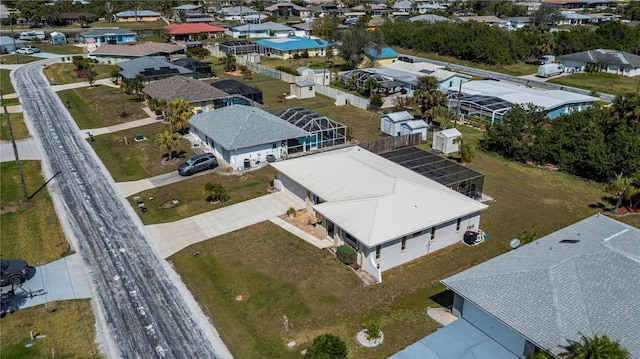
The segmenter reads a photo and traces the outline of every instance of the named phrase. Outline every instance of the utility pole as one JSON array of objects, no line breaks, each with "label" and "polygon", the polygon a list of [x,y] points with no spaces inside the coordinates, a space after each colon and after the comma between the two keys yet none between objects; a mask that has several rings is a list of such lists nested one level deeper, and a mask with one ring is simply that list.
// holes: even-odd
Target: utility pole
[{"label": "utility pole", "polygon": [[460,111],[461,102],[460,104],[461,97],[461,93],[462,81],[460,81],[459,85],[459,89],[457,99],[457,108],[456,115],[454,119],[454,128],[457,128],[457,121],[459,117]]},{"label": "utility pole", "polygon": [[0,99],[2,103],[4,110],[5,117],[7,122],[7,126],[15,157],[19,176],[20,178],[22,191],[25,198],[27,200],[29,199],[23,174],[16,143],[14,137],[10,121],[8,112],[7,107],[4,100],[2,92],[0,90]]},{"label": "utility pole", "polygon": [[[15,38],[13,30],[13,19],[12,15],[9,19],[10,23],[11,39],[12,37],[14,51],[16,62],[16,64],[19,64],[19,59],[17,51]],[[5,109],[6,111],[6,106]]]}]

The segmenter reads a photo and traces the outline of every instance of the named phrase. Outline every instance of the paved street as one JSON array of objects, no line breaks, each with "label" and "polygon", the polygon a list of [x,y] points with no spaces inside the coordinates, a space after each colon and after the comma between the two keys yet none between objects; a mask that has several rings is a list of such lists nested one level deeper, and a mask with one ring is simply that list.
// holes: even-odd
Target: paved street
[{"label": "paved street", "polygon": [[42,151],[45,178],[58,171],[62,172],[49,185],[57,214],[68,238],[81,257],[89,273],[90,285],[99,310],[96,316],[101,347],[106,357],[117,358],[232,358],[230,353],[209,321],[177,275],[150,244],[140,221],[129,204],[125,202],[111,178],[86,141],[78,134],[79,130],[63,105],[48,85],[42,73],[42,61],[21,66],[11,74],[25,110],[25,118],[34,130],[33,136]]}]

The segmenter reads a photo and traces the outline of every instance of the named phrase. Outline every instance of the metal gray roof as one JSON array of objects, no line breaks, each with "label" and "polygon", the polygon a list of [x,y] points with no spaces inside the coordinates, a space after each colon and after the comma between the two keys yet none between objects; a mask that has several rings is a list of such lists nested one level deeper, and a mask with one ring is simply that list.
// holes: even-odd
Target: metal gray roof
[{"label": "metal gray roof", "polygon": [[143,92],[147,94],[151,97],[160,100],[170,101],[181,97],[191,103],[231,97],[230,95],[225,92],[199,80],[182,76],[173,76],[145,85]]},{"label": "metal gray roof", "polygon": [[189,121],[190,125],[199,130],[227,150],[231,150],[309,136],[309,133],[269,113],[254,107],[239,105],[234,105],[195,115]]},{"label": "metal gray roof", "polygon": [[413,120],[414,118],[411,114],[406,111],[398,111],[400,112],[395,112],[382,115],[382,117],[388,118],[393,122],[395,123],[400,122],[404,122]]},{"label": "metal gray roof", "polygon": [[606,335],[620,342],[633,357],[640,357],[640,307],[637,302],[640,297],[640,230],[602,215],[594,215],[533,242],[443,280],[443,284],[507,325],[538,346],[555,354],[561,352],[568,339],[579,340],[582,333],[587,336]]},{"label": "metal gray roof", "polygon": [[85,38],[90,37],[97,36],[112,35],[110,34],[119,35],[135,35],[135,32],[132,31],[127,29],[115,28],[107,28],[103,29],[94,29],[84,32],[80,33],[81,36]]},{"label": "metal gray roof", "polygon": [[173,72],[177,75],[184,74],[191,74],[192,71],[180,66],[174,64],[163,59],[150,57],[142,57],[131,60],[122,62],[116,64],[123,70],[119,72],[124,78],[130,79],[135,78],[135,76],[143,72],[151,70],[156,70],[165,75]]},{"label": "metal gray roof", "polygon": [[595,50],[591,50],[560,56],[561,60],[569,60],[587,63],[599,63],[611,65],[616,65],[625,68],[636,68],[640,67],[640,56],[625,52],[603,49],[599,49]]},{"label": "metal gray roof", "polygon": [[273,22],[264,22],[266,23],[252,24],[243,24],[236,26],[231,27],[232,30],[237,31],[265,31],[269,30],[278,31],[292,31],[296,30],[291,27],[277,23]]}]

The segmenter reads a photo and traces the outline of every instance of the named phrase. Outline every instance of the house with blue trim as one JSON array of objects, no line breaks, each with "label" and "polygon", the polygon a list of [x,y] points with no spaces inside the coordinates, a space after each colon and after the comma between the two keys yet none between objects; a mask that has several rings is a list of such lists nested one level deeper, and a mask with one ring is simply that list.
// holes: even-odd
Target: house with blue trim
[{"label": "house with blue trim", "polygon": [[294,28],[281,24],[273,22],[264,22],[266,23],[252,24],[239,24],[230,26],[225,32],[226,35],[236,38],[258,38],[281,37],[287,37],[295,32]]},{"label": "house with blue trim", "polygon": [[296,55],[300,56],[306,52],[309,57],[324,56],[326,49],[329,44],[328,41],[318,38],[309,38],[294,36],[289,37],[265,39],[254,41],[258,44],[260,54],[264,56],[273,56],[285,59],[293,58]]},{"label": "house with blue trim", "polygon": [[150,22],[159,21],[161,14],[153,11],[147,10],[141,10],[139,11],[129,11],[119,12],[113,15],[113,19],[118,22]]},{"label": "house with blue trim", "polygon": [[93,44],[97,47],[103,44],[123,44],[136,42],[136,35],[133,31],[126,29],[113,28],[111,29],[94,29],[80,33],[82,39],[90,48],[89,44]]},{"label": "house with blue trim", "polygon": [[370,49],[365,52],[366,59],[363,62],[360,67],[370,66],[371,67],[385,66],[397,61],[399,54],[390,47],[385,47],[377,51],[374,49]]}]

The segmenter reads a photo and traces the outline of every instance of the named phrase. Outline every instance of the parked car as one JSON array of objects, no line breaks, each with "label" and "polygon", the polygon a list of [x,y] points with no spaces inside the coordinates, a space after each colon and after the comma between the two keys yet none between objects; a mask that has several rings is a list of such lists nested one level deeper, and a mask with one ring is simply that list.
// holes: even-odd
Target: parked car
[{"label": "parked car", "polygon": [[17,54],[21,54],[30,55],[34,53],[31,49],[24,48],[20,48],[15,51]]},{"label": "parked car", "polygon": [[414,63],[414,59],[406,56],[399,56],[398,59],[398,61],[401,61],[410,63]]},{"label": "parked car", "polygon": [[31,45],[30,45],[23,47],[26,49],[28,49],[34,52],[35,53],[39,53],[42,51],[39,48]]},{"label": "parked car", "polygon": [[29,265],[26,261],[21,259],[16,259],[6,260],[2,259],[4,260],[0,260],[0,286],[19,285],[25,282],[28,277],[30,269]]},{"label": "parked car", "polygon": [[185,176],[189,176],[201,171],[208,169],[212,169],[218,166],[217,158],[211,153],[205,153],[194,156],[189,159],[184,163],[179,166],[178,171],[179,174]]}]

